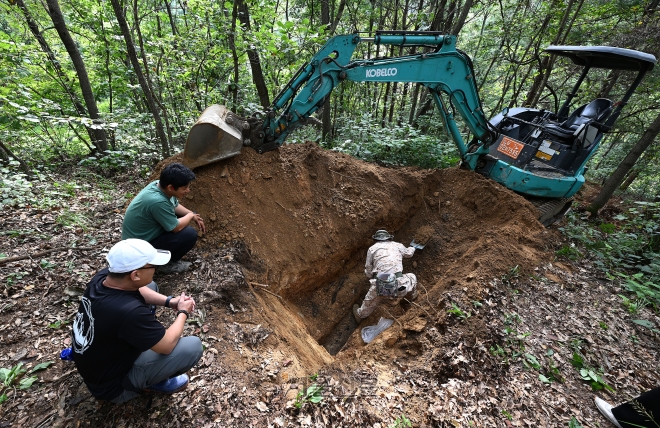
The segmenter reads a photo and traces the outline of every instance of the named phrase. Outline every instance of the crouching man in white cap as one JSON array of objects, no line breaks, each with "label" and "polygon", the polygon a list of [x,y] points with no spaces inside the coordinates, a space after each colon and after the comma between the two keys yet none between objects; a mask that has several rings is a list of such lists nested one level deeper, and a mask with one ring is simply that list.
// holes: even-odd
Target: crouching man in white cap
[{"label": "crouching man in white cap", "polygon": [[[88,285],[80,304],[73,324],[72,355],[78,371],[92,394],[99,399],[120,403],[127,401],[145,392],[172,394],[185,388],[188,383],[187,371],[196,364],[201,357],[203,349],[200,339],[194,336],[181,337],[186,320],[195,308],[195,301],[184,293],[174,298],[158,293],[153,277],[156,266],[165,265],[170,259],[170,252],[156,249],[146,241],[135,239],[128,239],[115,244],[106,256],[109,266],[96,274]],[[151,309],[153,305],[166,306],[176,311],[176,320],[167,330],[156,319]]]},{"label": "crouching man in white cap", "polygon": [[353,304],[353,313],[358,323],[363,319],[368,317],[376,308],[383,298],[394,298],[407,297],[413,301],[417,296],[417,277],[411,273],[403,274],[402,258],[411,258],[416,250],[413,246],[407,247],[400,243],[392,241],[393,236],[385,230],[379,230],[372,236],[377,242],[368,249],[365,266],[365,274],[370,280],[371,286],[361,306]]}]

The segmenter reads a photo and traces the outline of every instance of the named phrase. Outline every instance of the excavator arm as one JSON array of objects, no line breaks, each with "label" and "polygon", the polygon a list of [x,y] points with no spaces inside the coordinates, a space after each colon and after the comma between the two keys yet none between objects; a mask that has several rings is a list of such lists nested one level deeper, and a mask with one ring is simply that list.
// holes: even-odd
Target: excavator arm
[{"label": "excavator arm", "polygon": [[[184,155],[184,162],[191,168],[239,154],[242,146],[249,146],[261,153],[275,149],[283,144],[289,134],[297,128],[307,123],[307,119],[321,107],[332,91],[344,81],[369,82],[408,82],[419,83],[427,87],[437,106],[447,130],[454,140],[464,164],[471,169],[475,169],[478,156],[488,153],[488,148],[495,139],[495,134],[490,129],[477,92],[471,61],[465,54],[456,49],[456,37],[427,32],[388,32],[365,38],[355,34],[335,36],[308,62],[300,68],[274,100],[270,108],[262,115],[254,115],[249,118],[242,118],[220,106],[212,106],[204,112],[189,134]],[[431,47],[433,51],[408,56],[368,59],[351,59],[358,45],[363,42],[370,42],[378,46],[409,46]],[[455,114],[459,114],[475,137],[470,147],[465,142],[455,121]]]}]

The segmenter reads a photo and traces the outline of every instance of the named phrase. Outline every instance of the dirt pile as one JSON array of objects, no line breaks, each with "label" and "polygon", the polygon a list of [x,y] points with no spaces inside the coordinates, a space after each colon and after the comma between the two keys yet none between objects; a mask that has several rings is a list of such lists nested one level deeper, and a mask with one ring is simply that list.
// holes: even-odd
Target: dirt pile
[{"label": "dirt pile", "polygon": [[[193,208],[207,219],[207,233],[202,239],[201,252],[205,257],[229,242],[242,241],[248,254],[242,261],[249,281],[268,286],[269,293],[262,302],[273,312],[270,327],[278,334],[291,329],[291,320],[304,326],[306,332],[333,355],[340,350],[362,345],[351,312],[352,305],[361,301],[370,286],[363,273],[366,250],[373,242],[372,235],[376,229],[386,229],[395,235],[395,240],[408,245],[414,238],[427,241],[425,248],[404,262],[404,271],[416,273],[427,309],[420,306],[385,305],[364,322],[363,326],[375,323],[380,316],[400,317],[404,320],[435,312],[444,291],[458,288],[472,300],[479,300],[486,286],[484,280],[503,273],[515,266],[530,266],[542,259],[547,231],[537,222],[535,209],[525,199],[474,173],[458,169],[426,170],[415,168],[387,168],[363,162],[342,154],[323,150],[311,143],[303,145],[290,145],[261,156],[248,148],[235,158],[196,169],[197,179],[184,205]],[[330,360],[326,354],[304,359],[323,365]],[[298,352],[309,353],[306,340]],[[284,327],[282,318],[291,318]],[[180,161],[177,156],[166,162]]]}]

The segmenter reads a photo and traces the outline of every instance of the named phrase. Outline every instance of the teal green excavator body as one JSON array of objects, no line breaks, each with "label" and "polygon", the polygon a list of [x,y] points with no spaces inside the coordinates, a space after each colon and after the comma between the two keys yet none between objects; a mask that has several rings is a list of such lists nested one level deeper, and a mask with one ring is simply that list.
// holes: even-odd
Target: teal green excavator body
[{"label": "teal green excavator body", "polygon": [[[192,168],[239,154],[242,146],[249,146],[260,153],[279,148],[293,130],[307,123],[310,116],[323,106],[332,91],[344,81],[367,82],[416,82],[427,88],[439,111],[444,127],[455,143],[464,167],[484,175],[525,196],[566,201],[583,186],[586,164],[598,148],[603,137],[611,128],[630,97],[646,73],[652,69],[656,61],[653,55],[626,49],[598,46],[552,46],[546,49],[547,53],[568,57],[583,70],[574,88],[559,111],[519,108],[508,109],[488,121],[482,107],[470,58],[456,47],[456,37],[432,32],[377,32],[373,37],[362,37],[357,34],[335,36],[306,63],[296,73],[274,100],[270,108],[262,114],[241,118],[223,107],[215,105],[208,108],[190,132],[184,153],[184,162]],[[569,115],[570,104],[587,74],[593,67],[637,72],[637,76],[621,101],[615,103],[603,97],[577,108]],[[404,56],[367,59],[352,59],[357,46],[365,42],[373,43],[377,48],[391,46],[426,48],[424,52]],[[457,114],[462,118],[472,137],[469,142],[465,141],[455,120]]]}]

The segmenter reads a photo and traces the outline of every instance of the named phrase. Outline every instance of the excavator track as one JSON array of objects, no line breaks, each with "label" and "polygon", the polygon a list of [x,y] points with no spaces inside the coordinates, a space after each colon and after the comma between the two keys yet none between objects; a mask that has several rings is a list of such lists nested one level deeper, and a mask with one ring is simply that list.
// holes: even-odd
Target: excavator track
[{"label": "excavator track", "polygon": [[547,227],[562,219],[571,209],[573,198],[563,198],[550,200],[539,198],[528,198],[536,207],[539,215],[538,220],[546,227]]}]

